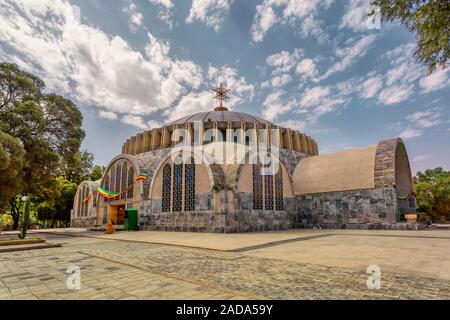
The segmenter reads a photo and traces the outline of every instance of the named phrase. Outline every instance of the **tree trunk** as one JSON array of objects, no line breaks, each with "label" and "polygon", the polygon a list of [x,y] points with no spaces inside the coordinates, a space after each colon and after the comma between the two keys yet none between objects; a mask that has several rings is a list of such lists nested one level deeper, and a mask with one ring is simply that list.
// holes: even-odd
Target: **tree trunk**
[{"label": "tree trunk", "polygon": [[25,239],[29,223],[30,207],[30,200],[29,196],[27,200],[25,203],[25,209],[24,216],[22,224],[20,237],[21,239]]},{"label": "tree trunk", "polygon": [[19,226],[19,216],[14,215],[13,217],[12,215],[13,221],[13,230],[17,230]]}]

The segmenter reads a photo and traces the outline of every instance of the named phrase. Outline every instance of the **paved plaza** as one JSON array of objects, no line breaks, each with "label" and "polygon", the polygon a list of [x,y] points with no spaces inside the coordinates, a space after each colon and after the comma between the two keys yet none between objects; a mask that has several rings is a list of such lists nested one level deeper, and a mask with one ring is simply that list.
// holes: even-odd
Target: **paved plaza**
[{"label": "paved plaza", "polygon": [[[339,230],[293,230],[278,232],[235,234],[215,234],[160,232],[127,232],[110,235],[78,229],[70,230],[48,230],[39,234],[50,243],[60,243],[63,247],[38,250],[4,253],[0,253],[0,299],[240,299],[450,299],[450,231],[361,231]],[[381,271],[381,289],[369,290],[367,286],[367,266],[377,265]],[[67,268],[76,265],[81,271],[81,290],[67,290]]]}]

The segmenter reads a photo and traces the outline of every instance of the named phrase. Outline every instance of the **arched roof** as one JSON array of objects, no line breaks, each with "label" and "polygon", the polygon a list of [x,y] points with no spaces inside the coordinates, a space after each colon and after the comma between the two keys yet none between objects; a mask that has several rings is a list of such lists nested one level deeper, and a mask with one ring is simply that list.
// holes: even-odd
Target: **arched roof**
[{"label": "arched roof", "polygon": [[202,112],[187,116],[167,124],[168,126],[173,125],[179,125],[191,122],[215,122],[213,121],[222,122],[229,122],[227,121],[235,122],[258,123],[273,126],[277,126],[270,122],[259,117],[255,116],[245,113],[230,111],[212,111],[210,112]]},{"label": "arched roof", "polygon": [[377,188],[395,187],[402,180],[401,185],[406,185],[412,192],[412,181],[410,167],[405,147],[402,139],[391,139],[382,141],[376,145],[340,152],[311,157],[303,159],[297,166],[294,171],[293,177],[294,191],[296,195],[368,189]]},{"label": "arched roof", "polygon": [[374,163],[377,147],[377,145],[368,147],[311,157],[302,160],[295,169],[293,174],[294,190],[295,194],[306,194],[328,192],[374,188]]}]

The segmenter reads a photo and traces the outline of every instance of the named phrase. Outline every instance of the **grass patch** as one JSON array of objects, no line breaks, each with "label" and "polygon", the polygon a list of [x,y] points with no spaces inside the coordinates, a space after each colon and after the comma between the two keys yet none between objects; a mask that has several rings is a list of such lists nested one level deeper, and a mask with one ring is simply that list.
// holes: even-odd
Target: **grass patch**
[{"label": "grass patch", "polygon": [[0,244],[10,243],[12,242],[14,243],[27,242],[42,241],[43,239],[39,237],[28,237],[24,239],[17,238],[5,239],[0,239]]}]

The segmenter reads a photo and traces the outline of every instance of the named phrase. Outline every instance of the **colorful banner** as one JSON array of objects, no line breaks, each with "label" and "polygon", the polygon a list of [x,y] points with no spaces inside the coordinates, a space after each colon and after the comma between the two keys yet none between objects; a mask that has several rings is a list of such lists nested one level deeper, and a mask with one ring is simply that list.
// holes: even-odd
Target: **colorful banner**
[{"label": "colorful banner", "polygon": [[82,203],[84,203],[88,201],[93,195],[94,194],[90,194],[88,197],[83,200],[82,199]]},{"label": "colorful banner", "polygon": [[111,199],[113,199],[118,197],[127,192],[133,187],[135,183],[141,181],[145,181],[147,180],[147,176],[145,174],[141,173],[140,173],[137,178],[133,181],[133,183],[120,193],[116,192],[112,192],[104,189],[100,187],[98,187],[98,190],[99,194],[106,198]]},{"label": "colorful banner", "polygon": [[100,187],[98,187],[98,190],[99,194],[106,198],[111,199],[113,199],[121,195],[120,194],[120,193],[115,192],[111,192]]}]

